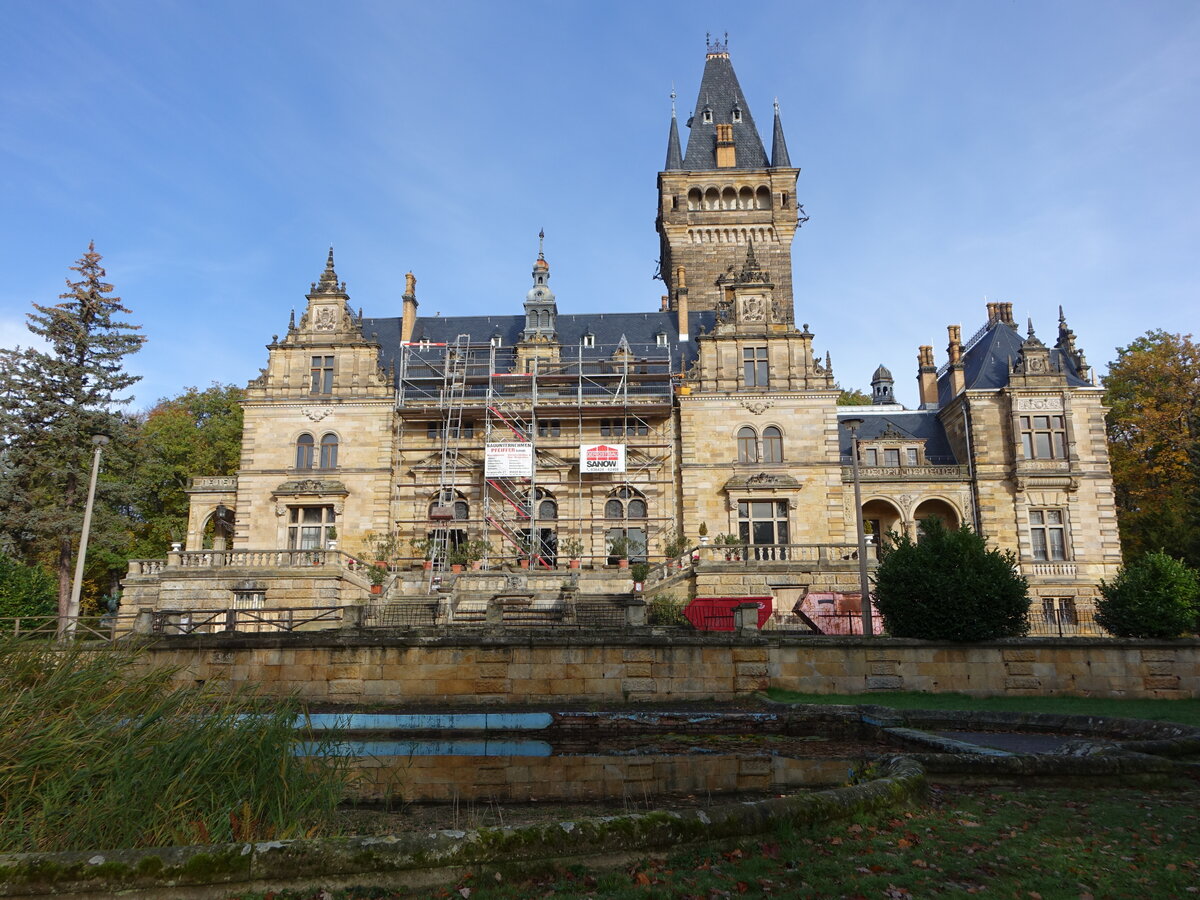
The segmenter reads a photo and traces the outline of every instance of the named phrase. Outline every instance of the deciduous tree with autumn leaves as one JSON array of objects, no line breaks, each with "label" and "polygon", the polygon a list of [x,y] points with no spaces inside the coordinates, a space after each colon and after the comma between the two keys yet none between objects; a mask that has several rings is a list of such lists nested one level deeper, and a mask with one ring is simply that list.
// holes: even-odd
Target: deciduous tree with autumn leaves
[{"label": "deciduous tree with autumn leaves", "polygon": [[1118,350],[1105,378],[1110,454],[1123,551],[1127,559],[1160,549],[1194,567],[1200,566],[1200,347],[1191,336],[1152,330]]}]

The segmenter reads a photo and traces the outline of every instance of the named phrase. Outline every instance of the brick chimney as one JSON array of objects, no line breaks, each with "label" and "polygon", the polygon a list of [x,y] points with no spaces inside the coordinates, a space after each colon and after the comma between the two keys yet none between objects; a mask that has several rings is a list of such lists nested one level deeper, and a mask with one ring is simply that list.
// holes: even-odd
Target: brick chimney
[{"label": "brick chimney", "polygon": [[676,267],[675,290],[675,303],[677,315],[677,324],[680,342],[689,340],[688,307],[688,289],[686,285],[686,278],[685,267],[681,265]]},{"label": "brick chimney", "polygon": [[920,404],[922,408],[936,408],[938,404],[938,396],[936,372],[932,345],[920,345],[918,356],[918,383]]},{"label": "brick chimney", "polygon": [[405,291],[402,297],[403,301],[401,331],[401,342],[405,343],[411,341],[416,322],[418,305],[415,293],[416,278],[411,271],[406,274],[406,284]]},{"label": "brick chimney", "polygon": [[947,350],[949,358],[949,371],[952,395],[956,396],[965,389],[965,372],[962,358],[963,350],[961,339],[961,326],[957,325],[947,326],[949,341]]}]

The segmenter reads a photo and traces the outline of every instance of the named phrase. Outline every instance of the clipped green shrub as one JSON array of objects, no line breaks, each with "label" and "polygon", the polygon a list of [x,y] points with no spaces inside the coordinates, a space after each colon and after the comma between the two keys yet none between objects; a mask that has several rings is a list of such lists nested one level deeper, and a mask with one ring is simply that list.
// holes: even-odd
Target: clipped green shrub
[{"label": "clipped green shrub", "polygon": [[31,616],[54,616],[57,610],[57,584],[49,572],[39,566],[26,566],[4,554],[0,554],[0,618]]},{"label": "clipped green shrub", "polygon": [[96,650],[0,636],[0,852],[88,850],[303,837],[320,831],[344,793],[346,757],[304,758],[294,753],[296,705],[272,700],[269,706],[244,691],[225,695],[200,687],[175,688],[170,670],[146,668],[136,652],[114,647]]},{"label": "clipped green shrub", "polygon": [[914,541],[906,535],[894,535],[880,547],[881,560],[875,576],[875,604],[883,618],[885,628],[891,636],[934,640],[977,641],[1025,635],[1028,630],[1028,582],[1015,571],[1016,559],[1012,552],[987,548],[984,539],[966,526],[950,531],[936,518],[922,521],[920,541]]},{"label": "clipped green shrub", "polygon": [[1096,622],[1115,636],[1143,638],[1171,638],[1196,631],[1200,612],[1200,580],[1195,570],[1164,552],[1158,551],[1145,554],[1122,568],[1111,583],[1100,581],[1101,596],[1096,602]]},{"label": "clipped green shrub", "polygon": [[669,593],[654,594],[647,598],[647,624],[652,625],[684,625],[688,623],[683,611],[687,601]]}]

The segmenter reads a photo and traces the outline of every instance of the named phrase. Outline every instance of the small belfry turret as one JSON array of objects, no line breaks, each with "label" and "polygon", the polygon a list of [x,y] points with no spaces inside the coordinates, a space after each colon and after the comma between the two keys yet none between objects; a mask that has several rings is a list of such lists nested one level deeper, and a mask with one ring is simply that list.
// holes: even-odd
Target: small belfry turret
[{"label": "small belfry turret", "polygon": [[693,113],[687,120],[690,133],[681,159],[673,105],[666,166],[659,176],[660,271],[668,289],[669,304],[674,310],[680,301],[677,274],[683,266],[689,277],[688,305],[691,311],[714,310],[727,298],[726,283],[739,272],[746,246],[753,241],[763,269],[773,274],[774,296],[784,322],[794,323],[791,246],[799,221],[794,189],[799,170],[792,166],[776,106],[770,159],[732,66],[726,40],[708,40],[704,70]]},{"label": "small belfry turret", "polygon": [[550,267],[544,256],[544,229],[539,234],[539,252],[532,271],[533,285],[527,293],[524,305],[526,322],[522,337],[524,341],[536,340],[547,341],[555,340],[557,311],[555,294],[548,285]]},{"label": "small belfry turret", "polygon": [[894,381],[891,371],[881,364],[875,370],[871,381],[873,405],[891,405],[896,403],[894,392]]}]

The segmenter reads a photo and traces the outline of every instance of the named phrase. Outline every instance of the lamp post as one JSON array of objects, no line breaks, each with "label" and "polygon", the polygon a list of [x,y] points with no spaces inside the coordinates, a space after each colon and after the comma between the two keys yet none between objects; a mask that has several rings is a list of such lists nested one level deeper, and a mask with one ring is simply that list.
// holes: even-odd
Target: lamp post
[{"label": "lamp post", "polygon": [[855,502],[854,506],[857,531],[859,571],[860,580],[862,629],[864,636],[873,636],[873,626],[867,564],[865,530],[862,513],[860,469],[857,448],[857,432],[864,422],[862,418],[851,418],[841,419],[841,423],[849,429],[851,440],[851,451]]},{"label": "lamp post", "polygon": [[94,449],[90,480],[71,595],[64,619],[59,624],[59,637],[65,639],[74,636],[79,614],[81,590],[99,467],[102,450],[109,442],[110,438],[103,434],[95,434],[92,438]]}]

